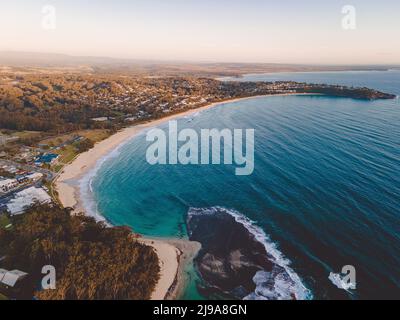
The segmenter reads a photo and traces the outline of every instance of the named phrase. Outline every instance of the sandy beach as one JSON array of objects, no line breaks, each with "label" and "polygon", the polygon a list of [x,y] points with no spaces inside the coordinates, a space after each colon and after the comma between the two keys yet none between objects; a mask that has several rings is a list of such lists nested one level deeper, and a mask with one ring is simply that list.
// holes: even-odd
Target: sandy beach
[{"label": "sandy beach", "polygon": [[[110,137],[98,143],[90,150],[81,154],[69,164],[65,166],[55,181],[54,185],[58,195],[58,199],[64,207],[71,208],[78,212],[85,212],[85,208],[81,204],[79,187],[72,183],[80,180],[88,171],[96,165],[98,161],[122,144],[136,136],[144,130],[157,126],[167,121],[182,117],[223,104],[248,99],[260,98],[265,96],[250,97],[234,99],[213,103],[205,106],[169,116],[142,124],[137,125],[123,129]],[[183,270],[183,265],[193,259],[199,249],[199,245],[188,242],[190,241],[149,239],[143,238],[142,241],[155,249],[159,257],[161,270],[160,280],[153,294],[153,299],[159,300],[176,297],[183,286],[181,282],[184,281]],[[292,94],[281,94],[284,95],[294,95]]]},{"label": "sandy beach", "polygon": [[201,248],[201,244],[199,243],[186,240],[174,239],[159,239],[143,238],[141,241],[145,244],[154,248],[160,260],[161,276],[156,288],[152,295],[151,300],[173,300],[181,296],[184,292],[186,281],[185,267],[192,262]]}]

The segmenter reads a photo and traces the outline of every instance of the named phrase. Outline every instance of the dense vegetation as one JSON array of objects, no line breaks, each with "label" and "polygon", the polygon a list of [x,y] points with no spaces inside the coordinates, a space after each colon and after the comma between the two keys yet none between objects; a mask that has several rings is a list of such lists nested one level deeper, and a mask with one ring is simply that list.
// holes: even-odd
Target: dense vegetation
[{"label": "dense vegetation", "polygon": [[110,228],[101,223],[97,223],[91,218],[80,215],[71,215],[68,210],[46,205],[35,205],[27,211],[24,215],[12,218],[13,228],[8,230],[0,229],[0,251],[6,258],[1,263],[1,267],[10,269],[18,269],[30,274],[36,287],[40,284],[43,276],[40,271],[44,265],[52,265],[56,268],[57,276],[56,290],[50,290],[31,292],[39,299],[48,300],[71,299],[149,299],[159,277],[159,271],[158,258],[153,249],[138,242],[129,229],[124,227]]},{"label": "dense vegetation", "polygon": [[201,79],[197,80],[181,78],[175,79],[171,78],[157,79],[142,77],[132,78],[109,75],[39,75],[10,76],[0,79],[0,128],[21,131],[21,130],[53,132],[61,133],[84,129],[101,128],[108,124],[91,121],[91,119],[99,117],[109,117],[113,119],[114,125],[119,122],[123,122],[125,117],[135,115],[141,111],[149,115],[156,115],[158,106],[167,103],[173,104],[181,99],[190,96],[206,96],[211,94],[215,97],[223,97],[224,93],[219,91],[219,86],[217,81],[209,79]]},{"label": "dense vegetation", "polygon": [[312,85],[308,85],[310,86],[305,86],[303,92],[308,93],[318,93],[330,96],[339,97],[350,97],[354,99],[366,99],[370,100],[381,99],[394,99],[396,96],[392,94],[388,94],[364,87],[365,88],[354,88],[338,86],[330,86]]},{"label": "dense vegetation", "polygon": [[77,143],[76,144],[76,148],[78,152],[78,153],[82,153],[87,151],[94,147],[94,142],[92,140],[88,139],[85,139]]}]

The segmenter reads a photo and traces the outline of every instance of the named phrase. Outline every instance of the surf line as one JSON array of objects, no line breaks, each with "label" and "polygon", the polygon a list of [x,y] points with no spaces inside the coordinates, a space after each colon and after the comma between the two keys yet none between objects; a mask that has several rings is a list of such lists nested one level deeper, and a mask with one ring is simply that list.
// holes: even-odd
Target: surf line
[{"label": "surf line", "polygon": [[215,129],[201,129],[200,134],[194,129],[189,128],[178,130],[178,121],[169,121],[168,132],[159,128],[155,128],[147,132],[145,141],[153,143],[147,148],[146,155],[146,160],[151,165],[175,165],[179,164],[184,165],[236,165],[235,174],[238,176],[248,176],[254,173],[255,145],[255,129],[236,129],[232,130],[227,128],[221,130]]}]

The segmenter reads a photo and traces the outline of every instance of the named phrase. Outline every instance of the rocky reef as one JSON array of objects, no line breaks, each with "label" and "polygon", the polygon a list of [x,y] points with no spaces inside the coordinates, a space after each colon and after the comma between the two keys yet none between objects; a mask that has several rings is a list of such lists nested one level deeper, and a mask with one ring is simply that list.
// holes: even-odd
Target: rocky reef
[{"label": "rocky reef", "polygon": [[[309,293],[295,273],[286,265],[279,262],[279,256],[267,252],[266,237],[261,229],[252,225],[250,220],[234,211],[218,207],[212,208],[190,209],[188,213],[187,224],[190,240],[200,242],[202,247],[195,261],[195,266],[202,279],[202,283],[199,287],[199,291],[209,298],[246,299],[305,299]],[[276,249],[271,245],[271,251]]]}]

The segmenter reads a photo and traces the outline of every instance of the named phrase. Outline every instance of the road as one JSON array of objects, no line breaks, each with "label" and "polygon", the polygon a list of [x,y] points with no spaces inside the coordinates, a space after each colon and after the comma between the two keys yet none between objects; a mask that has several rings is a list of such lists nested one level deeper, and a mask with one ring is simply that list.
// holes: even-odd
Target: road
[{"label": "road", "polygon": [[10,160],[0,160],[0,166],[4,165],[13,166],[22,170],[32,172],[37,172],[41,173],[45,176],[48,181],[52,181],[55,177],[56,175],[53,171],[35,166],[26,164],[21,164],[17,162]]}]

